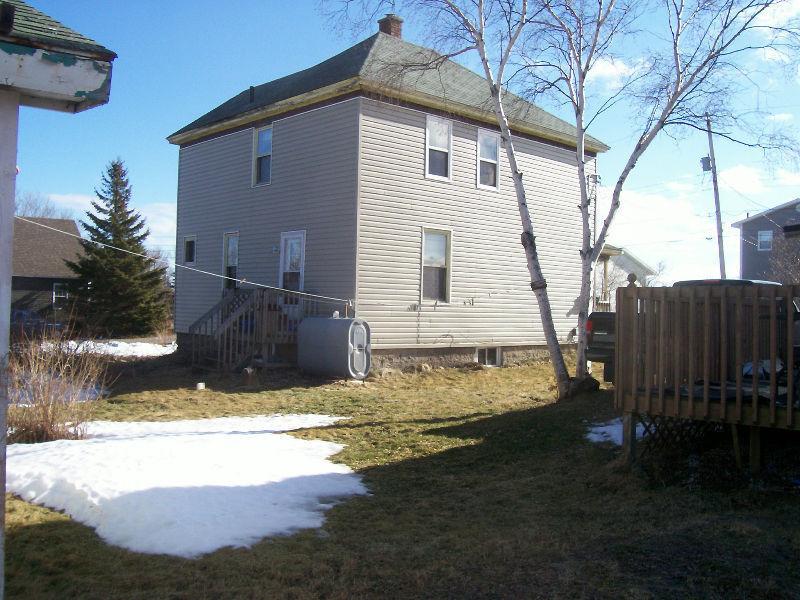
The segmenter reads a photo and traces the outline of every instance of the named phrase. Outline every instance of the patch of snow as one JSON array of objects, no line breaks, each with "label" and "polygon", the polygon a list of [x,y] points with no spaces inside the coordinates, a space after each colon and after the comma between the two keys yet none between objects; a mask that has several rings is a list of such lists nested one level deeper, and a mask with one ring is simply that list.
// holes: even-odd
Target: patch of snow
[{"label": "patch of snow", "polygon": [[106,341],[85,341],[81,342],[71,341],[67,342],[68,350],[80,353],[86,352],[91,353],[122,357],[158,357],[173,353],[177,350],[177,343],[161,344],[142,342],[128,342],[117,340],[110,340]]},{"label": "patch of snow", "polygon": [[314,414],[235,417],[173,422],[89,422],[86,440],[62,440],[38,444],[15,444],[8,446],[7,491],[37,504],[64,511],[75,520],[94,528],[105,541],[137,552],[167,554],[191,558],[228,546],[247,547],[268,536],[287,534],[300,529],[320,527],[333,499],[368,493],[360,478],[344,465],[327,460],[344,446],[319,440],[304,440],[280,433],[301,428],[326,426],[341,418]]},{"label": "patch of snow", "polygon": [[[622,445],[623,431],[623,422],[622,417],[603,423],[591,425],[585,437],[590,441],[596,443],[605,443],[610,442],[618,446]],[[637,439],[641,439],[644,434],[644,426],[639,422],[636,427],[636,435]]]}]

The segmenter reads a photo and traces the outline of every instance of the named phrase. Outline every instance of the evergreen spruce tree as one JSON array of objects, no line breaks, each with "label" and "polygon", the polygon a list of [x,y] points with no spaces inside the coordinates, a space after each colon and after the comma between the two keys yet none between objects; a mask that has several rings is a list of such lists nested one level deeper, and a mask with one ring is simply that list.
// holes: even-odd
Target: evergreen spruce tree
[{"label": "evergreen spruce tree", "polygon": [[149,234],[142,216],[128,206],[131,198],[131,189],[123,162],[118,159],[109,164],[103,176],[100,189],[95,191],[98,199],[91,203],[95,212],[87,211],[88,221],[81,221],[89,237],[81,242],[84,251],[77,261],[66,263],[78,275],[73,291],[80,320],[94,333],[108,336],[147,335],[164,323],[168,313],[165,269],[152,260],[103,246],[92,242],[97,242],[139,254],[147,254],[143,243]]}]

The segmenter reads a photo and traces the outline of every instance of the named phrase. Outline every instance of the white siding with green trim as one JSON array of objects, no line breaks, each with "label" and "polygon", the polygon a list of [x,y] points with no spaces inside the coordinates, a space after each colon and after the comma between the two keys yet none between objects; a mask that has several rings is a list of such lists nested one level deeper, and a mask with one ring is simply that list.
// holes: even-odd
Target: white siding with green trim
[{"label": "white siding with green trim", "polygon": [[[424,178],[426,113],[364,98],[360,103],[359,237],[357,265],[357,312],[371,324],[374,348],[392,348],[544,344],[538,309],[529,286],[530,280],[520,239],[520,221],[508,162],[501,146],[500,192],[476,188],[477,127],[453,119],[452,181],[448,182]],[[580,268],[578,250],[580,243],[579,191],[574,151],[525,139],[514,139],[524,176],[559,339],[566,340],[577,319],[572,309],[579,290]],[[421,299],[421,232],[424,227],[451,231],[450,295],[448,304]]]}]

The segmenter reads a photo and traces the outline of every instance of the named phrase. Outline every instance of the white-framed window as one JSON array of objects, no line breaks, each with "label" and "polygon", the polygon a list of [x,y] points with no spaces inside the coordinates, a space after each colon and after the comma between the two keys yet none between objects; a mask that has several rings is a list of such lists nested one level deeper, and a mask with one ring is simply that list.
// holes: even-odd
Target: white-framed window
[{"label": "white-framed window", "polygon": [[758,251],[771,251],[773,246],[773,230],[767,230],[765,231],[758,231],[758,236],[757,238],[758,242],[757,247]]},{"label": "white-framed window", "polygon": [[223,260],[224,274],[227,278],[223,280],[223,285],[224,289],[233,289],[239,287],[238,276],[239,248],[239,232],[226,232],[223,236]]},{"label": "white-framed window", "polygon": [[421,296],[423,300],[432,300],[440,302],[449,302],[450,286],[451,232],[444,230],[423,228],[422,235],[422,253]]},{"label": "white-framed window", "polygon": [[297,230],[299,231],[281,232],[281,239],[280,264],[278,287],[285,289],[296,291],[302,291],[304,288],[304,271],[306,230]]},{"label": "white-framed window", "polygon": [[67,305],[69,297],[68,286],[66,283],[60,282],[53,282],[52,300],[53,310],[61,310]]},{"label": "white-framed window", "polygon": [[480,188],[497,190],[499,186],[499,162],[500,136],[494,132],[479,129],[477,141],[477,186]]},{"label": "white-framed window", "polygon": [[271,183],[272,143],[273,130],[271,125],[270,126],[255,130],[254,141],[254,164],[253,177],[254,185],[263,185]]},{"label": "white-framed window", "polygon": [[486,347],[484,348],[477,348],[475,355],[475,362],[485,366],[502,366],[502,349],[498,347]]},{"label": "white-framed window", "polygon": [[450,181],[452,162],[452,121],[429,115],[426,121],[426,155],[425,159],[426,169],[426,177],[436,179]]},{"label": "white-framed window", "polygon": [[196,261],[196,238],[195,234],[190,236],[184,236],[183,241],[183,263],[186,265],[194,265]]}]

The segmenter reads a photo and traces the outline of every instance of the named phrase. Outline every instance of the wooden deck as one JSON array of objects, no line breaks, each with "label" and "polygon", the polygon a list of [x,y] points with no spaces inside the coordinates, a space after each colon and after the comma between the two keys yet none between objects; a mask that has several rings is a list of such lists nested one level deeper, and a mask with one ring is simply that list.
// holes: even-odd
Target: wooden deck
[{"label": "wooden deck", "polygon": [[684,419],[765,428],[800,429],[800,395],[798,391],[798,322],[799,286],[754,285],[746,286],[703,285],[695,287],[648,288],[628,287],[617,290],[615,403],[627,415]]},{"label": "wooden deck", "polygon": [[255,289],[239,289],[232,291],[188,328],[192,338],[192,366],[211,368],[228,371],[240,369],[254,359],[266,363],[278,361],[292,361],[297,341],[297,330],[300,322],[307,316],[330,316],[337,310],[342,317],[347,317],[351,310],[347,302],[302,293],[259,288]]}]

